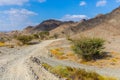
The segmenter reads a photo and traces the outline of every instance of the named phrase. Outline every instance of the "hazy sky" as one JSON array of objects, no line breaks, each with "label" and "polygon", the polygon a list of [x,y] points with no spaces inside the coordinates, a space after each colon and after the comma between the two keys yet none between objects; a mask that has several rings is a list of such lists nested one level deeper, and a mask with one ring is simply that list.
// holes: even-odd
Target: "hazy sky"
[{"label": "hazy sky", "polygon": [[91,18],[97,15],[98,14],[103,13],[103,14],[107,13],[111,11],[119,6],[120,6],[120,0],[0,0],[0,31],[6,31],[11,30],[22,29],[27,26],[30,25],[34,25],[38,24],[42,21],[48,19],[56,19],[66,21],[70,20],[77,21],[78,21],[85,18]]}]

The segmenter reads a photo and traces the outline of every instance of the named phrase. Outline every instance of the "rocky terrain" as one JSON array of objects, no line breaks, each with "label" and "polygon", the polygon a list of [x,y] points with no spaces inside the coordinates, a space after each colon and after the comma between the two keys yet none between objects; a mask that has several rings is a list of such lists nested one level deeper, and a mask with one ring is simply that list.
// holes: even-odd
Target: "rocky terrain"
[{"label": "rocky terrain", "polygon": [[[47,63],[54,66],[57,65],[61,65],[73,67],[78,68],[84,69],[88,71],[94,71],[102,75],[106,76],[110,76],[120,78],[120,71],[119,69],[103,68],[98,68],[93,66],[89,66],[72,62],[70,61],[63,61],[59,60],[49,57],[49,53],[46,47],[46,46],[51,45],[49,44],[56,42],[54,41],[65,40],[63,39],[59,39],[55,40],[52,40],[44,41],[41,43],[36,45],[23,47],[14,49],[4,48],[1,47],[0,49],[1,53],[5,53],[0,56],[0,80],[63,80],[59,78],[45,70],[41,65],[42,62]],[[9,53],[8,51],[9,49]]]}]

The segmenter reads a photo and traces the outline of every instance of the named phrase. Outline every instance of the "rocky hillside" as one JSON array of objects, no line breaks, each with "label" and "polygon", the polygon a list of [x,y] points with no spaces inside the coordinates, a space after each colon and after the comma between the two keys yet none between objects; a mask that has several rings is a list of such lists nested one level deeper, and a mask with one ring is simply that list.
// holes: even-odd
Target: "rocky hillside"
[{"label": "rocky hillside", "polygon": [[57,20],[51,20],[53,19],[44,21],[38,25],[36,26],[35,27],[33,30],[40,31],[49,31],[57,27],[62,24],[62,22]]},{"label": "rocky hillside", "polygon": [[86,34],[89,35],[94,35],[99,36],[97,35],[104,36],[108,36],[108,35],[112,36],[110,35],[115,36],[120,35],[120,7],[118,7],[118,8],[114,10],[110,13],[103,15],[99,15],[94,18],[88,20],[84,20],[76,26],[72,27],[69,27],[66,31],[74,32],[74,34],[85,33],[86,36]]},{"label": "rocky hillside", "polygon": [[75,23],[73,21],[69,21],[65,22],[57,20],[49,19],[51,20],[46,20],[42,22],[36,26],[29,26],[25,28],[22,32],[23,33],[28,33],[26,34],[30,33],[34,33],[44,31],[50,31],[60,26],[60,25],[69,24]]},{"label": "rocky hillside", "polygon": [[97,35],[106,37],[111,36],[116,36],[120,35],[120,7],[118,7],[118,8],[107,14],[100,14],[98,15],[94,18],[87,20],[84,19],[79,22],[75,24],[75,23],[73,24],[61,25],[57,28],[53,29],[55,30],[50,31],[51,34],[55,33],[61,35],[59,36],[63,36],[64,33],[66,35],[67,34],[75,36],[77,36],[77,34],[80,35],[78,34],[86,35],[99,36]]},{"label": "rocky hillside", "polygon": [[52,19],[44,21],[36,26],[29,26],[27,27],[21,32],[26,33],[28,34],[29,33],[34,33],[42,31],[49,31],[57,27],[61,24],[62,24],[62,22],[57,20],[53,20]]},{"label": "rocky hillside", "polygon": [[100,14],[98,15],[94,18],[87,20],[84,19],[77,23],[73,23],[61,25],[58,27],[50,31],[51,35],[56,34],[57,34],[61,37],[66,35],[70,35],[77,36],[77,34],[80,35],[78,34],[86,35],[99,36],[97,35],[106,37],[111,36],[116,36],[120,34],[120,7],[118,7],[118,8],[107,14]]},{"label": "rocky hillside", "polygon": [[72,31],[70,34],[69,31],[67,29],[74,26],[78,25],[78,22],[72,22],[70,21],[65,23],[64,21],[64,24],[62,24],[56,28],[50,31],[50,34],[51,36],[56,34],[60,37],[64,37],[68,35],[72,34]]}]

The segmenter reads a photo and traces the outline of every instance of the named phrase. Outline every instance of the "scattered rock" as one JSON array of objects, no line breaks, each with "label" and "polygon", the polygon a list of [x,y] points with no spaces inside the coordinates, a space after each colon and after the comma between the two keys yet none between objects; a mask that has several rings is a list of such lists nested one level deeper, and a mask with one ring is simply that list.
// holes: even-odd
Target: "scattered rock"
[{"label": "scattered rock", "polygon": [[31,57],[31,60],[39,65],[41,63],[39,59],[35,57]]},{"label": "scattered rock", "polygon": [[111,63],[111,65],[115,65],[115,63]]}]

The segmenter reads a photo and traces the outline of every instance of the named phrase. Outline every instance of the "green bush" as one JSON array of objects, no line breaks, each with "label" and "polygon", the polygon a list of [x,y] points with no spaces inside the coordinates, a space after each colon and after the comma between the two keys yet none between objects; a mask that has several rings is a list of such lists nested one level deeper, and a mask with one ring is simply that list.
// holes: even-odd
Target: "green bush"
[{"label": "green bush", "polygon": [[53,36],[56,40],[59,36],[59,35],[55,33]]},{"label": "green bush", "polygon": [[56,74],[60,76],[61,77],[65,77],[69,76],[70,73],[69,72],[67,68],[68,67],[60,66],[55,66],[55,67],[51,69],[51,72],[54,74]]},{"label": "green bush", "polygon": [[39,35],[37,34],[33,34],[33,36],[35,39],[39,39]]},{"label": "green bush", "polygon": [[40,32],[39,35],[41,39],[44,39],[48,37],[49,36],[49,32],[47,31],[42,31],[44,32]]},{"label": "green bush", "polygon": [[17,36],[17,40],[18,40],[24,44],[28,44],[28,42],[29,42],[34,38],[32,36],[24,35],[20,35],[22,36]]},{"label": "green bush", "polygon": [[81,57],[82,57],[83,60],[87,60],[87,61],[96,59],[101,57],[102,55],[102,50],[105,48],[103,46],[105,41],[104,40],[99,38],[95,38],[81,37],[81,38],[76,40],[72,40],[73,46],[72,47],[73,51]]},{"label": "green bush", "polygon": [[46,39],[48,38],[50,34],[49,33],[48,31],[41,31],[43,32],[39,32],[33,35],[35,39],[39,39],[40,37],[41,40]]},{"label": "green bush", "polygon": [[4,42],[3,43],[5,42],[5,38],[1,37],[0,40],[0,42]]}]

